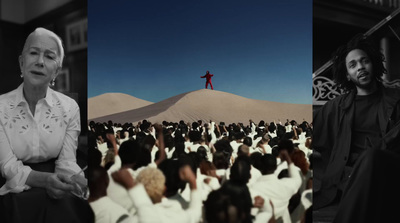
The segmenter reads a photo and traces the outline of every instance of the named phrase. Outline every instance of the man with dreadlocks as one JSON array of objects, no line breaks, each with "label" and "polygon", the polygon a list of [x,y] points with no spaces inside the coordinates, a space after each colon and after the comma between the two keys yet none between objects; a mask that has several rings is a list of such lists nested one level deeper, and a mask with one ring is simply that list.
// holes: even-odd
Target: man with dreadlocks
[{"label": "man with dreadlocks", "polygon": [[400,162],[400,89],[386,88],[383,83],[382,77],[386,70],[383,63],[384,58],[380,51],[364,35],[358,35],[337,50],[333,59],[333,72],[334,80],[338,86],[348,92],[328,102],[314,114],[313,122],[314,126],[313,144],[316,157],[314,161],[314,210],[334,204],[340,204],[334,222],[384,222],[381,217],[393,217],[394,212],[388,206],[390,199],[396,199],[390,194],[381,195],[382,191],[390,192],[389,188],[393,188],[393,182],[382,178],[382,172],[393,171],[393,167],[387,168],[388,159],[393,159],[394,163]]}]

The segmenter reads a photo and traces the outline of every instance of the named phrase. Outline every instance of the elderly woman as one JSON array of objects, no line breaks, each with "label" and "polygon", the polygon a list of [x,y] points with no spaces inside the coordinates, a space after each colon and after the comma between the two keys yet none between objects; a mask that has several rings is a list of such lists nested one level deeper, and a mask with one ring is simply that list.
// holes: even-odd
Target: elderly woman
[{"label": "elderly woman", "polygon": [[[0,189],[0,205],[6,203],[6,208],[12,208],[19,214],[25,214],[26,199],[34,200],[31,209],[45,213],[50,212],[46,206],[53,205],[53,210],[59,203],[62,207],[71,202],[65,200],[77,200],[70,195],[74,192],[79,196],[77,189],[86,187],[86,181],[80,168],[76,162],[76,149],[81,126],[79,108],[76,102],[72,99],[51,89],[49,86],[54,84],[56,77],[62,66],[64,51],[61,39],[54,33],[43,28],[37,28],[27,38],[22,53],[19,58],[19,62],[23,83],[13,91],[0,96],[0,170],[5,182]],[[9,213],[5,219],[14,222],[22,221],[23,215],[16,218]],[[45,222],[48,217],[35,220]],[[67,214],[65,209],[58,213]],[[34,218],[28,221],[33,222]]]}]

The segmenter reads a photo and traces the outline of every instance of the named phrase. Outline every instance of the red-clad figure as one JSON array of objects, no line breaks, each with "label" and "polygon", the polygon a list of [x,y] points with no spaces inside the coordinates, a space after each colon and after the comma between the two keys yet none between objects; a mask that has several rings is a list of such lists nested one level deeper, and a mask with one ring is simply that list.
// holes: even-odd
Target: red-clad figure
[{"label": "red-clad figure", "polygon": [[206,78],[206,88],[205,86],[206,90],[208,88],[208,84],[210,84],[212,90],[213,90],[213,86],[211,81],[211,77],[215,76],[214,75],[209,73],[209,70],[208,72],[207,70],[206,75],[200,77],[202,78]]}]

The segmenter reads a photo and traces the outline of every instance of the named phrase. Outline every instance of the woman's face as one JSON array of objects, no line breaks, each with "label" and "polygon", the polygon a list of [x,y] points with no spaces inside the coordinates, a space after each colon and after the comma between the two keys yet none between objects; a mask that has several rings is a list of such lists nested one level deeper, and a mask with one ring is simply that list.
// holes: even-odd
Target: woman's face
[{"label": "woman's face", "polygon": [[32,36],[27,40],[28,42],[26,49],[25,48],[23,52],[19,59],[20,64],[20,68],[24,78],[24,84],[35,86],[43,86],[47,87],[51,81],[53,79],[57,76],[59,68],[58,63],[59,60],[58,55],[58,47],[56,41],[50,37],[46,35],[37,34]]}]

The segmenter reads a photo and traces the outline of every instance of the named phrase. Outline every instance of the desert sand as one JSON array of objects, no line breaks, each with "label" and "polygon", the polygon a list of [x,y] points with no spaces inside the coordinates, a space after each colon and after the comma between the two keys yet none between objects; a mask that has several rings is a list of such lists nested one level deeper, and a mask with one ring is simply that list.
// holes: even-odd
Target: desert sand
[{"label": "desert sand", "polygon": [[[211,120],[217,122],[225,122],[226,124],[239,122],[246,123],[251,119],[257,123],[261,120],[268,122],[281,120],[284,123],[286,119],[295,120],[299,123],[304,120],[308,122],[312,121],[312,104],[295,104],[275,102],[251,99],[220,91],[205,89],[198,90],[181,94],[167,99],[160,102],[127,111],[89,119],[98,122],[106,122],[111,120],[115,123],[136,123],[145,119],[154,123],[156,122],[160,123],[164,120],[174,122],[178,122],[182,120],[186,122],[193,122],[198,120],[202,120],[207,122]],[[123,106],[116,103],[114,106]]]},{"label": "desert sand", "polygon": [[93,97],[88,99],[88,119],[92,119],[113,114],[122,112],[142,107],[148,105],[153,104],[152,102],[146,101],[132,96],[127,94],[119,93],[106,93],[101,95]]}]

